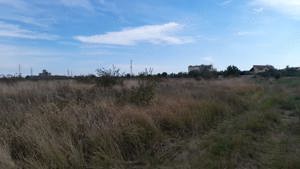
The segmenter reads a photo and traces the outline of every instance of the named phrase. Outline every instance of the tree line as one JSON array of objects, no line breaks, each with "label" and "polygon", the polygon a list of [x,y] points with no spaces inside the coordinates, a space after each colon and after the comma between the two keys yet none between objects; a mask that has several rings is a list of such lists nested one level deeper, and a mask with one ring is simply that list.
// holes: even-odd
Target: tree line
[{"label": "tree line", "polygon": [[43,77],[33,76],[35,77],[29,76],[24,77],[18,76],[11,76],[7,77],[3,75],[0,77],[0,81],[8,81],[31,80],[61,80],[74,79],[80,81],[96,81],[104,84],[107,83],[117,83],[118,79],[135,78],[185,78],[208,79],[212,79],[221,77],[226,78],[237,77],[245,75],[252,75],[255,77],[274,78],[278,79],[282,77],[300,77],[300,70],[295,68],[291,68],[287,66],[285,69],[278,70],[274,69],[259,73],[254,73],[250,71],[244,71],[240,70],[237,66],[230,65],[223,71],[212,70],[196,71],[185,72],[173,73],[169,73],[165,72],[154,74],[152,68],[145,69],[145,71],[141,72],[136,75],[134,75],[127,73],[121,73],[120,69],[114,66],[110,68],[101,68],[97,69],[95,74],[84,75],[76,76],[55,76]]}]

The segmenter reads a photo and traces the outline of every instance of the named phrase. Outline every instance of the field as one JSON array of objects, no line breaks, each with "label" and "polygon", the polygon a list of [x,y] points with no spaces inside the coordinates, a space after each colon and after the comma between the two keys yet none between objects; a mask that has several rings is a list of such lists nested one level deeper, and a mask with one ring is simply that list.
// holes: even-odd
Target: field
[{"label": "field", "polygon": [[300,168],[300,78],[265,79],[241,77],[215,80],[196,80],[192,79],[126,80],[121,84],[110,87],[104,87],[90,83],[71,80],[51,81],[40,81],[0,82],[0,168],[7,169],[174,169],[295,169]]}]

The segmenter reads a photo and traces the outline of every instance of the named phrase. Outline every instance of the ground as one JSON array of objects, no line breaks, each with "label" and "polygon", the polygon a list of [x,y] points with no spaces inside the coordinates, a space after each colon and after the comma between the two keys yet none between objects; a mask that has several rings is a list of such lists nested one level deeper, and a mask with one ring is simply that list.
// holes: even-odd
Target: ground
[{"label": "ground", "polygon": [[28,169],[92,169],[104,168],[125,169],[129,168],[144,169],[252,169],[260,168],[281,169],[295,169],[300,168],[300,78],[263,79],[261,78],[242,77],[234,78],[211,80],[179,79],[136,79],[126,80],[113,86],[104,87],[96,83],[70,80],[52,81],[38,81],[0,82],[0,168],[15,169],[21,168]]}]

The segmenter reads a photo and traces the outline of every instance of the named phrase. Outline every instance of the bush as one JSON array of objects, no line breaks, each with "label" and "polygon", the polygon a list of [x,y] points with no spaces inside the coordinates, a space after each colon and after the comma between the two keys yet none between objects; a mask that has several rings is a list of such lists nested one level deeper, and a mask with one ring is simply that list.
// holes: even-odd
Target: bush
[{"label": "bush", "polygon": [[217,71],[216,71],[205,70],[201,72],[195,71],[193,71],[189,72],[189,76],[197,79],[200,78],[208,79],[217,78],[218,76],[218,75]]},{"label": "bush", "polygon": [[123,81],[122,80],[120,77],[121,77],[120,69],[119,69],[114,66],[113,67],[108,69],[104,68],[100,68],[96,70],[97,74],[99,78],[97,78],[97,86],[107,87],[111,87],[118,84],[122,84]]},{"label": "bush", "polygon": [[141,81],[141,78],[138,82],[138,86],[137,87],[133,87],[130,89],[129,90],[125,89],[120,93],[117,94],[118,102],[121,103],[125,103],[126,101],[140,106],[147,105],[149,105],[154,98],[155,94],[156,81],[148,79],[147,80],[143,79]]},{"label": "bush", "polygon": [[155,90],[155,86],[154,82],[145,81],[141,81],[140,80],[139,85],[140,86],[132,88],[131,91],[130,101],[138,105],[147,105],[153,100],[155,93],[154,88]]},{"label": "bush", "polygon": [[280,71],[276,70],[272,70],[274,69],[261,73],[258,74],[261,76],[267,78],[272,78],[272,77],[276,79],[277,79],[281,78],[281,74]]},{"label": "bush", "polygon": [[240,76],[241,72],[238,67],[231,65],[233,66],[228,66],[225,72],[224,71],[224,76],[227,77],[231,76],[234,77]]},{"label": "bush", "polygon": [[297,77],[298,76],[299,78],[300,74],[300,71],[298,69],[294,68],[286,67],[285,69],[280,71],[280,72],[282,76],[293,77]]},{"label": "bush", "polygon": [[87,84],[91,83],[95,83],[95,82],[97,78],[96,76],[91,74],[92,75],[82,76],[75,76],[75,78],[74,79],[79,82],[82,83],[86,83]]}]

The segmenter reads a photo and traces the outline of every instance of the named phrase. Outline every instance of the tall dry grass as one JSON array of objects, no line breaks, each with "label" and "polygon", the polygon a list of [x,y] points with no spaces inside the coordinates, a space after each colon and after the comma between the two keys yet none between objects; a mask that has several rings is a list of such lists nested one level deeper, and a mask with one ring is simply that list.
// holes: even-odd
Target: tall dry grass
[{"label": "tall dry grass", "polygon": [[217,128],[223,122],[251,111],[266,90],[249,79],[239,79],[200,81],[185,79],[178,80],[174,79],[164,80],[153,86],[154,97],[145,104],[136,104],[141,97],[130,97],[132,92],[136,95],[139,84],[133,80],[125,81],[123,85],[110,88],[102,88],[93,84],[82,84],[75,81],[45,81],[31,82],[27,81],[10,84],[0,84],[0,168],[15,169],[19,168],[30,169],[56,169],[129,168],[174,168],[172,162],[178,160],[188,140],[194,138],[201,138]]}]

